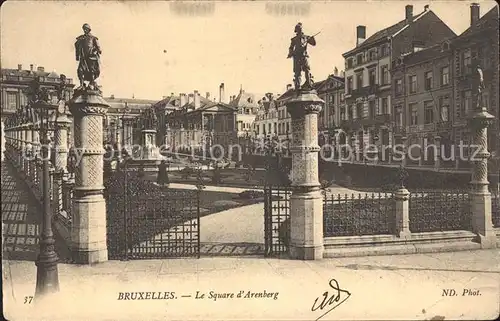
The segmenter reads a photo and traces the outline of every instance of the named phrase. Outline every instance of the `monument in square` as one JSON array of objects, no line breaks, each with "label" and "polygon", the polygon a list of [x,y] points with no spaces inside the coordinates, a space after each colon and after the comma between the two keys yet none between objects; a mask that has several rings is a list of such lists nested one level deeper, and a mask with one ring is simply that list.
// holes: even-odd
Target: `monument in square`
[{"label": "monument in square", "polygon": [[480,243],[482,248],[495,248],[497,244],[497,237],[492,222],[492,202],[488,179],[488,159],[491,155],[488,150],[487,127],[491,125],[494,121],[495,117],[488,112],[482,101],[482,94],[484,89],[483,74],[482,69],[478,61],[474,61],[474,72],[471,78],[471,83],[473,95],[473,104],[474,108],[469,117],[469,122],[472,134],[472,143],[474,148],[478,149],[474,159],[470,160],[473,162],[470,196],[472,219],[472,228],[477,237],[477,241]]},{"label": "monument in square", "polygon": [[[295,94],[286,104],[287,110],[291,116],[292,132],[292,147],[290,148],[292,155],[292,194],[290,198],[290,255],[292,259],[315,260],[323,258],[323,204],[318,171],[318,157],[320,149],[318,142],[318,115],[324,105],[324,101],[318,97],[317,93],[313,88],[313,79],[310,68],[308,50],[308,45],[315,46],[316,42],[314,36],[309,36],[304,33],[302,24],[298,23],[295,27],[295,35],[291,40],[289,48],[288,58],[293,58],[293,66],[295,90]],[[301,85],[302,73],[305,77],[305,82]]]},{"label": "monument in square", "polygon": [[109,107],[108,103],[103,99],[101,90],[96,81],[100,74],[100,56],[102,52],[97,37],[93,35],[89,24],[83,24],[83,34],[77,37],[75,44],[75,57],[78,62],[77,72],[80,84],[74,91],[74,95],[68,103],[70,111],[74,118],[74,147],[81,156],[75,167],[75,182],[73,203],[71,237],[71,251],[75,263],[88,264],[107,261],[108,257],[106,238],[106,204],[103,195],[104,188],[103,183],[103,119]]}]

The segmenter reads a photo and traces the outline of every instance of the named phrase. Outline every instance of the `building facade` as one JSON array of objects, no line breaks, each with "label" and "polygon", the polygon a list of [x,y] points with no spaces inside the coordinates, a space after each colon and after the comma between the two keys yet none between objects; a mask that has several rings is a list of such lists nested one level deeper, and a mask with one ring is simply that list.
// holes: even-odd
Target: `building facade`
[{"label": "building facade", "polygon": [[453,116],[454,120],[453,127],[453,137],[455,142],[464,141],[468,142],[471,135],[467,121],[467,116],[473,108],[474,99],[471,86],[471,77],[477,64],[482,67],[485,87],[482,93],[482,103],[496,119],[494,123],[488,130],[488,138],[489,150],[494,152],[494,158],[498,159],[500,150],[499,101],[499,39],[499,11],[498,4],[481,17],[479,4],[473,3],[470,8],[470,27],[452,41],[453,53],[453,71],[455,75],[453,79],[454,95]]},{"label": "building facade", "polygon": [[427,148],[428,145],[445,146],[445,154],[443,159],[447,159],[451,156],[449,149],[453,142],[452,132],[453,116],[452,112],[453,96],[453,67],[452,51],[449,39],[428,48],[404,54],[393,61],[392,70],[392,76],[394,84],[391,94],[393,98],[394,124],[393,131],[395,144],[402,144],[405,137],[409,146],[414,146],[408,151],[410,155],[407,161],[407,165],[432,166],[455,166],[453,161],[444,162],[436,161],[434,157],[437,151],[432,148]]},{"label": "building facade", "polygon": [[237,110],[236,122],[237,126],[237,133],[238,137],[246,137],[252,133],[252,126],[259,111],[259,106],[258,101],[254,94],[245,92],[246,91],[241,88],[239,94],[234,96],[230,97],[229,105]]},{"label": "building facade", "polygon": [[124,146],[129,146],[133,144],[140,144],[140,131],[135,120],[141,113],[158,101],[153,100],[132,98],[118,98],[113,95],[109,97],[104,98],[110,106],[104,120],[104,141],[105,143],[114,145],[119,150]]},{"label": "building facade", "polygon": [[[165,141],[166,147],[173,151],[182,152],[194,153],[199,155],[206,154],[206,151],[213,151],[212,156],[218,157],[222,155],[228,157],[233,151],[229,151],[231,145],[237,145],[236,117],[237,113],[236,109],[223,102],[216,102],[201,98],[199,94],[196,90],[194,93],[187,96],[187,103],[167,115],[165,127]],[[180,94],[180,99],[183,103],[184,94]]]},{"label": "building facade", "polygon": [[[392,61],[397,57],[440,43],[455,36],[452,30],[444,23],[426,5],[423,12],[413,16],[413,6],[408,4],[405,8],[405,16],[403,20],[366,38],[366,26],[357,26],[357,39],[355,48],[343,54],[345,61],[345,93],[346,109],[344,119],[340,120],[343,133],[341,139],[352,146],[356,151],[357,160],[363,160],[363,151],[367,145],[378,146],[381,151],[383,146],[392,145],[394,124],[393,105],[391,94],[391,88],[393,81],[391,74]],[[390,161],[384,155],[383,161]]]}]

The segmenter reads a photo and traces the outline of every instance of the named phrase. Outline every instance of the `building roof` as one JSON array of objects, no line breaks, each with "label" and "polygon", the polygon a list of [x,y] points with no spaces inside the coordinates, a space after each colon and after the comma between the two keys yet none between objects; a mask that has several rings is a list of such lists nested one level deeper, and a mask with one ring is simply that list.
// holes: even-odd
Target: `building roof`
[{"label": "building roof", "polygon": [[[43,77],[45,77],[53,79],[59,79],[60,76],[61,75],[54,71],[49,72],[45,71],[40,71],[36,69],[32,71],[30,70],[6,68],[2,68],[1,70],[1,74],[7,76],[24,77],[29,78],[38,76]],[[72,84],[72,80],[71,78],[67,78],[67,82],[68,84]]]},{"label": "building roof", "polygon": [[499,18],[499,9],[498,5],[490,10],[478,20],[475,24],[464,31],[459,37],[466,37],[470,35],[474,34],[479,31],[490,28],[498,30]]},{"label": "building roof", "polygon": [[133,105],[152,105],[156,103],[158,101],[154,100],[147,99],[127,98],[117,98],[113,96],[109,97],[105,97],[104,99],[109,103],[125,103]]},{"label": "building roof", "polygon": [[259,107],[258,102],[255,98],[255,94],[246,92],[244,90],[240,90],[240,91],[237,97],[229,103],[229,105],[234,107],[241,108],[239,107],[250,108],[257,108]]},{"label": "building roof", "polygon": [[450,43],[450,39],[423,49],[415,52],[408,53],[403,55],[403,59],[404,64],[409,65],[415,64],[426,61],[431,60],[435,58],[440,58],[444,55],[451,55],[451,49],[443,50],[443,46],[445,42]]},{"label": "building roof", "polygon": [[[382,40],[392,37],[400,32],[406,28],[409,24],[405,19],[394,24],[375,33],[364,41],[358,46],[354,48],[343,54],[344,57],[352,53],[366,48]],[[414,22],[416,21],[429,12],[433,12],[430,10],[425,10],[419,14],[415,15],[411,21],[410,24]]]}]

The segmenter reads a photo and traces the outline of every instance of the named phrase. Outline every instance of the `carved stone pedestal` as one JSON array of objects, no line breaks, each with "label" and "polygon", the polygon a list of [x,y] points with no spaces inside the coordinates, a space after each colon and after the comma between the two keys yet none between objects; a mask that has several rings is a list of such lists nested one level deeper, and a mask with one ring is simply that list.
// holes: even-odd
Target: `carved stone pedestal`
[{"label": "carved stone pedestal", "polygon": [[109,106],[98,91],[84,90],[75,93],[74,97],[69,103],[70,110],[74,117],[74,139],[75,147],[81,154],[81,160],[75,165],[75,181],[72,216],[71,241],[71,248],[74,262],[81,264],[88,264],[107,261],[108,255],[106,240],[106,206],[103,194],[103,117],[106,113]]},{"label": "carved stone pedestal", "polygon": [[492,212],[491,195],[488,189],[488,159],[491,155],[488,151],[487,132],[487,128],[492,122],[494,117],[483,108],[471,114],[469,121],[472,128],[473,136],[472,143],[474,147],[479,149],[478,153],[471,160],[473,164],[470,197],[472,216],[472,228],[477,236],[477,240],[481,245],[482,248],[497,248],[497,243],[496,234],[493,228],[492,219]]},{"label": "carved stone pedestal", "polygon": [[321,110],[324,103],[317,95],[316,91],[299,91],[297,96],[287,102],[287,109],[292,118],[292,170],[293,174],[292,187],[292,193],[290,200],[291,237],[290,246],[290,255],[292,259],[309,260],[323,259],[323,206],[318,173],[318,153],[321,149],[318,145],[318,114]]}]

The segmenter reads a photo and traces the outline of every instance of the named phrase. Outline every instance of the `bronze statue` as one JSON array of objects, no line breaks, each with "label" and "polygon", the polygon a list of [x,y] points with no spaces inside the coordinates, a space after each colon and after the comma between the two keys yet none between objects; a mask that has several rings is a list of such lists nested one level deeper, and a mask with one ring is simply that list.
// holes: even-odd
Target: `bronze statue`
[{"label": "bronze statue", "polygon": [[296,90],[300,89],[301,77],[302,70],[304,72],[306,80],[302,88],[312,89],[313,82],[308,59],[307,46],[309,44],[315,47],[316,43],[314,36],[308,36],[303,33],[302,25],[303,24],[299,22],[295,27],[296,36],[291,39],[291,43],[289,49],[289,53],[287,58],[293,58],[294,83]]},{"label": "bronze statue", "polygon": [[476,61],[474,65],[475,65],[475,70],[472,79],[472,88],[473,94],[475,98],[475,105],[477,109],[481,109],[482,107],[482,93],[485,87],[484,85],[483,72],[479,63],[479,62]]},{"label": "bronze statue", "polygon": [[[80,35],[75,43],[76,60],[79,61],[77,72],[80,83],[80,87],[77,89],[83,89],[88,87],[89,89],[98,90],[95,80],[100,76],[100,61],[101,49],[98,42],[98,38],[94,36],[90,33],[91,29],[89,24],[85,23],[82,28],[84,32],[84,35]],[[83,82],[88,81],[89,82],[88,86]]]}]

